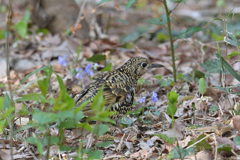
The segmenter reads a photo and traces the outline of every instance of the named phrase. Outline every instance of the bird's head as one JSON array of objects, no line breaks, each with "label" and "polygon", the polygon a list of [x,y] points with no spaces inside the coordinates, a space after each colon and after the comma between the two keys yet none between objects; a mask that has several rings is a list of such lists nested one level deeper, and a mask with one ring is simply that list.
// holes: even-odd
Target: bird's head
[{"label": "bird's head", "polygon": [[124,70],[130,73],[130,74],[138,79],[139,78],[148,71],[153,68],[157,68],[164,67],[164,66],[160,64],[156,64],[149,62],[151,61],[143,57],[135,57],[130,59],[122,66],[124,66]]}]

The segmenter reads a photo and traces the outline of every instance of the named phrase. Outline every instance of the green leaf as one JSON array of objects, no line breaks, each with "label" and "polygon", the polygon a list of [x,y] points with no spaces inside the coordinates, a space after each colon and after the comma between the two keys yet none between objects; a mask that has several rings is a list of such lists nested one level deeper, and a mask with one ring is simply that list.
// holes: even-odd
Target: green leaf
[{"label": "green leaf", "polygon": [[102,135],[106,133],[108,131],[109,127],[107,124],[96,124],[93,128],[93,133],[94,133],[98,136]]},{"label": "green leaf", "polygon": [[50,124],[48,123],[56,122],[54,121],[58,118],[57,117],[55,113],[51,113],[39,111],[35,111],[33,114],[33,119],[41,125]]},{"label": "green leaf", "polygon": [[200,66],[204,68],[207,72],[212,73],[217,73],[222,72],[221,61],[220,63],[219,59],[217,59],[211,60],[213,59],[210,60],[205,63],[201,63]]},{"label": "green leaf", "polygon": [[230,64],[226,61],[225,60],[223,57],[220,57],[220,59],[222,63],[225,67],[230,73],[232,75],[240,82],[240,75],[238,75],[236,71],[232,68]]},{"label": "green leaf", "polygon": [[177,110],[177,109],[176,105],[169,102],[168,105],[167,109],[167,113],[173,118]]},{"label": "green leaf", "polygon": [[47,66],[42,66],[42,67],[37,69],[30,73],[26,76],[25,77],[22,81],[21,79],[20,85],[19,83],[18,87],[25,82],[28,78],[34,74],[47,68],[49,67]]},{"label": "green leaf", "polygon": [[[167,23],[167,16],[165,15],[161,15],[160,18],[154,18],[149,20],[145,20],[143,21],[151,24],[162,25],[168,24]],[[171,21],[171,16],[170,19]]]},{"label": "green leaf", "polygon": [[20,36],[23,38],[27,35],[28,24],[22,21],[19,21],[14,27]]},{"label": "green leaf", "polygon": [[0,110],[2,110],[4,103],[4,98],[2,97],[0,97]]},{"label": "green leaf", "polygon": [[173,80],[172,79],[168,79],[166,80],[161,80],[161,86],[167,86],[172,84]]},{"label": "green leaf", "polygon": [[41,94],[35,93],[31,93],[29,94],[22,96],[24,97],[19,98],[16,100],[17,102],[22,101],[35,101],[39,102],[39,101],[43,103],[46,102],[46,98]]},{"label": "green leaf", "polygon": [[216,106],[212,106],[208,109],[213,112],[214,112],[218,110],[218,107]]},{"label": "green leaf", "polygon": [[175,142],[175,138],[173,137],[169,137],[165,134],[160,133],[158,134],[153,134],[159,137],[165,141],[166,142],[172,144]]},{"label": "green leaf", "polygon": [[204,76],[206,75],[202,72],[198,70],[194,70],[194,77],[198,79],[206,77]]},{"label": "green leaf", "polygon": [[175,43],[173,46],[174,50],[178,48],[179,44],[180,43]]},{"label": "green leaf", "polygon": [[69,118],[74,118],[74,111],[72,110],[68,111],[59,111],[56,115],[57,118],[61,120],[59,121],[64,121]]},{"label": "green leaf", "polygon": [[40,80],[42,79],[38,80],[39,89],[41,90],[42,96],[43,94],[46,98],[47,92],[48,94],[49,85],[51,77],[52,71],[53,73],[53,68],[51,67],[47,67],[49,68],[45,70],[45,76],[47,77],[42,80]]},{"label": "green leaf", "polygon": [[217,18],[213,19],[216,20],[224,21],[222,20],[224,19]]},{"label": "green leaf", "polygon": [[179,73],[176,78],[179,79],[181,78],[183,74],[181,73]]},{"label": "green leaf", "polygon": [[0,33],[0,40],[4,39],[6,34],[6,31],[5,30],[1,30]]},{"label": "green leaf", "polygon": [[31,13],[29,10],[26,10],[26,11],[23,17],[22,16],[22,21],[27,24],[30,19]]},{"label": "green leaf", "polygon": [[103,88],[105,87],[102,87],[98,92],[96,96],[94,97],[93,102],[91,106],[91,108],[93,111],[97,111],[98,112],[102,110],[102,106],[103,107],[105,102],[104,101],[103,96],[102,92],[103,94]]},{"label": "green leaf", "polygon": [[206,86],[204,78],[200,78],[199,83],[199,88],[198,86],[199,91],[203,96],[206,91]]},{"label": "green leaf", "polygon": [[177,101],[178,96],[176,92],[173,90],[172,91],[167,93],[169,101],[173,104],[175,104]]},{"label": "green leaf", "polygon": [[184,2],[186,5],[186,0],[170,0],[171,2],[178,3]]},{"label": "green leaf", "polygon": [[146,79],[140,78],[138,81],[139,84],[144,84],[145,80]]},{"label": "green leaf", "polygon": [[121,119],[121,124],[123,124],[131,126],[133,122],[132,119],[128,118],[125,118]]},{"label": "green leaf", "polygon": [[80,53],[82,49],[82,43],[80,43],[80,44],[77,51],[77,59],[79,59]]},{"label": "green leaf", "polygon": [[162,78],[162,75],[160,74],[158,74],[154,76],[153,77],[159,80],[163,79]]},{"label": "green leaf", "polygon": [[191,26],[193,27],[190,27],[187,29],[181,32],[179,35],[180,38],[186,38],[188,36],[200,31],[204,31],[205,33],[206,30],[200,27],[195,26]]},{"label": "green leaf", "polygon": [[240,52],[239,51],[235,51],[231,53],[226,56],[228,58],[230,58],[237,55],[240,55]]},{"label": "green leaf", "polygon": [[96,144],[97,147],[106,147],[114,143],[111,141],[106,141],[101,143]]},{"label": "green leaf", "polygon": [[87,61],[95,62],[99,62],[105,60],[106,60],[106,55],[100,55],[96,54],[96,55],[91,56],[93,57],[87,58]]},{"label": "green leaf", "polygon": [[105,68],[101,70],[101,72],[110,71],[112,70],[112,63],[109,63]]},{"label": "green leaf", "polygon": [[157,33],[156,38],[158,42],[164,41],[165,40],[169,38],[169,36],[164,33]]},{"label": "green leaf", "polygon": [[84,122],[79,124],[76,126],[87,130],[90,132],[92,132],[93,129],[92,128],[87,122]]},{"label": "green leaf", "polygon": [[101,0],[97,5],[103,4],[103,3],[111,1],[112,0]]},{"label": "green leaf", "polygon": [[49,32],[49,30],[45,28],[38,28],[36,31],[36,33],[42,33],[43,35],[47,35]]},{"label": "green leaf", "polygon": [[[203,139],[203,138],[207,136],[203,134],[201,135],[196,139],[198,140],[193,140],[189,142],[188,141],[188,146],[192,145],[193,144],[198,141],[200,141],[200,142],[196,144],[196,148],[198,151],[203,150],[211,149],[212,148],[210,144],[205,140],[207,139]],[[203,140],[201,140],[202,138]]]},{"label": "green leaf", "polygon": [[94,150],[96,151],[91,151],[90,155],[89,153],[89,158],[92,159],[101,159],[102,154],[103,156],[103,151],[101,150]]},{"label": "green leaf", "polygon": [[233,12],[234,8],[233,8],[226,17],[226,23],[227,21],[227,20],[230,14]]},{"label": "green leaf", "polygon": [[237,136],[233,138],[233,140],[238,147],[240,144],[240,136]]},{"label": "green leaf", "polygon": [[224,144],[220,145],[217,149],[217,150],[220,154],[221,151],[225,151],[229,153],[233,153],[231,152],[232,146],[231,148],[230,144]]},{"label": "green leaf", "polygon": [[39,139],[35,137],[30,137],[25,140],[29,143],[35,144],[37,147],[39,154],[42,155],[43,149],[43,145]]},{"label": "green leaf", "polygon": [[123,41],[126,42],[130,42],[136,39],[140,36],[138,32],[133,32],[131,33],[124,38]]},{"label": "green leaf", "polygon": [[129,9],[135,1],[136,0],[128,0],[128,2],[126,8]]},{"label": "green leaf", "polygon": [[194,149],[192,147],[188,149],[184,149],[181,147],[177,146],[170,152],[173,152],[173,154],[170,154],[171,158],[168,156],[170,159],[177,159],[175,158],[179,159],[182,159],[182,157],[185,157],[194,153]]}]

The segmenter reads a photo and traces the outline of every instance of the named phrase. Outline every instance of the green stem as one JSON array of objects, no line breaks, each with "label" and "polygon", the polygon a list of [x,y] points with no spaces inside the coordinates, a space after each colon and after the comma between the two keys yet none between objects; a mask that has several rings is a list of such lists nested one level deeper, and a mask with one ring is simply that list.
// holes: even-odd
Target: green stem
[{"label": "green stem", "polygon": [[171,26],[169,13],[167,5],[166,0],[163,0],[164,5],[166,12],[168,25],[168,29],[170,40],[171,51],[172,61],[173,74],[174,78],[174,82],[176,82],[176,74],[175,61],[175,57],[173,43],[171,30]]}]

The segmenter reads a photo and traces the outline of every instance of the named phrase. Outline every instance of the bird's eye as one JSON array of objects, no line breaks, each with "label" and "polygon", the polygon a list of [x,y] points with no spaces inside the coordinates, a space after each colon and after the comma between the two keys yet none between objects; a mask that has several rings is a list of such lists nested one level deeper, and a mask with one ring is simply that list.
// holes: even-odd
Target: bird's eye
[{"label": "bird's eye", "polygon": [[146,67],[147,65],[148,64],[144,62],[142,63],[141,64],[142,67]]}]

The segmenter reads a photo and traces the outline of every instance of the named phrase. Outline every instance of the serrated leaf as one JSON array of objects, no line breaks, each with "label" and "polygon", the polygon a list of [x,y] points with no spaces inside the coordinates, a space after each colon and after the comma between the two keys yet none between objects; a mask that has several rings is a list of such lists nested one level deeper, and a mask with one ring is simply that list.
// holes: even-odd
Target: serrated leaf
[{"label": "serrated leaf", "polygon": [[217,73],[222,72],[221,61],[220,63],[219,59],[217,59],[211,60],[213,59],[210,60],[205,63],[201,63],[200,66],[204,68],[207,72],[212,73]]},{"label": "serrated leaf", "polygon": [[97,5],[103,4],[103,3],[111,1],[112,0],[101,0]]},{"label": "serrated leaf", "polygon": [[128,0],[128,2],[126,8],[129,9],[135,1],[136,0]]},{"label": "serrated leaf", "polygon": [[17,102],[22,101],[38,101],[39,103],[39,101],[43,103],[46,102],[46,98],[41,94],[35,93],[31,93],[29,94],[22,96],[24,97],[19,98],[16,100]]},{"label": "serrated leaf", "polygon": [[206,86],[204,78],[200,78],[199,83],[199,88],[198,86],[199,91],[203,96],[206,91]]},{"label": "serrated leaf", "polygon": [[109,63],[105,68],[101,70],[101,72],[110,71],[112,70],[112,63]]},{"label": "serrated leaf", "polygon": [[205,31],[203,32],[207,31],[201,27],[193,26],[191,27],[190,27],[187,29],[181,32],[179,36],[181,38],[186,38],[188,36],[200,31]]},{"label": "serrated leaf", "polygon": [[94,63],[99,62],[105,60],[106,60],[106,55],[100,55],[96,54],[96,55],[91,56],[93,57],[87,58],[87,61],[96,62]]},{"label": "serrated leaf", "polygon": [[57,117],[55,113],[51,113],[39,111],[35,111],[33,114],[33,119],[41,125],[50,124],[48,123],[56,122],[54,121],[58,118]]},{"label": "serrated leaf", "polygon": [[[149,20],[145,20],[143,21],[151,24],[162,25],[168,24],[167,23],[167,16],[165,15],[161,15],[160,18],[154,18]],[[171,21],[171,16],[170,19]]]}]

